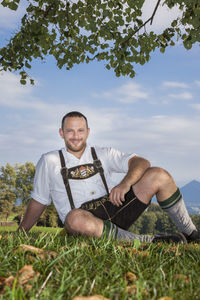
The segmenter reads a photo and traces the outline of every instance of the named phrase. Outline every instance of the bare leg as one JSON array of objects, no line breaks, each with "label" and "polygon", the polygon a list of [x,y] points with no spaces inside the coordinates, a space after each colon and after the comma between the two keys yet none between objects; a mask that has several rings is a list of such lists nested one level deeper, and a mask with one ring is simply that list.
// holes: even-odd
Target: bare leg
[{"label": "bare leg", "polygon": [[133,186],[133,190],[135,194],[142,203],[148,204],[153,196],[156,195],[158,201],[160,202],[164,201],[170,197],[170,196],[176,192],[177,188],[177,187],[173,179],[169,173],[163,169],[161,168],[153,167],[148,169],[147,169],[142,178],[134,185]]},{"label": "bare leg", "polygon": [[146,171],[141,179],[133,186],[133,190],[138,199],[146,204],[148,204],[152,197],[156,194],[157,200],[161,207],[168,215],[174,222],[179,231],[185,233],[183,234],[190,235],[196,228],[191,219],[185,206],[182,196],[175,183],[173,179],[169,173],[163,169],[154,167],[155,168],[150,168]]},{"label": "bare leg", "polygon": [[[71,211],[70,211],[66,218],[64,226],[67,232],[76,236],[78,235],[82,235],[100,238],[103,234],[105,231],[105,236],[108,238],[116,238],[120,240],[123,240],[132,241],[136,239],[140,240],[142,242],[152,242],[153,238],[152,236],[146,235],[138,235],[131,232],[129,232],[118,227],[114,224],[108,221],[107,220],[108,224],[106,223],[89,212],[81,209],[75,209]],[[104,232],[104,226],[107,226],[106,232],[105,230]]]}]

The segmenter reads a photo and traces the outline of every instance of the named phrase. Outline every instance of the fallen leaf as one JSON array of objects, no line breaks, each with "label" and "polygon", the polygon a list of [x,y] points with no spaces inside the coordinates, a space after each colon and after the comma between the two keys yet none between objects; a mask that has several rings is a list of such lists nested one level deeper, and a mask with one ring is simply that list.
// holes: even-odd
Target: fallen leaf
[{"label": "fallen leaf", "polygon": [[109,298],[105,298],[104,296],[100,295],[95,295],[91,296],[78,296],[70,300],[109,300]]},{"label": "fallen leaf", "polygon": [[7,277],[0,277],[0,288],[6,286],[7,286],[11,287],[14,280],[14,278],[12,275],[6,278]]},{"label": "fallen leaf", "polygon": [[42,259],[44,259],[48,257],[52,258],[51,257],[55,258],[58,254],[56,252],[52,251],[46,251],[43,249],[37,248],[31,245],[27,245],[23,244],[19,246],[15,251],[20,250],[25,252],[28,251],[32,253],[36,254]]},{"label": "fallen leaf", "polygon": [[25,286],[25,291],[27,291],[31,289],[32,287],[32,285],[28,284]]},{"label": "fallen leaf", "polygon": [[0,235],[0,241],[2,239],[2,235]]},{"label": "fallen leaf", "polygon": [[127,293],[131,295],[135,295],[137,292],[137,287],[134,283],[133,285],[127,286],[125,289]]},{"label": "fallen leaf", "polygon": [[11,288],[15,279],[16,278],[17,278],[17,284],[24,286],[25,290],[27,290],[31,288],[31,286],[30,284],[26,284],[31,280],[33,280],[40,275],[39,272],[35,272],[33,269],[32,265],[26,265],[18,271],[15,278],[13,275],[12,277],[12,275],[6,278],[4,277],[0,277],[0,294],[3,294],[5,291],[5,287],[7,286]]},{"label": "fallen leaf", "polygon": [[140,251],[134,248],[128,248],[128,255],[135,255],[143,257],[147,257],[151,254],[147,251]]},{"label": "fallen leaf", "polygon": [[165,296],[158,299],[159,300],[173,300],[171,297]]},{"label": "fallen leaf", "polygon": [[170,252],[175,252],[175,255],[178,256],[182,255],[182,252],[180,252],[177,246],[172,246],[174,247],[171,247],[167,250]]},{"label": "fallen leaf", "polygon": [[174,274],[174,278],[177,279],[184,280],[186,284],[187,282],[187,285],[190,281],[188,276],[183,274]]},{"label": "fallen leaf", "polygon": [[133,282],[137,280],[137,276],[133,273],[131,272],[127,272],[125,275],[125,280],[129,282]]},{"label": "fallen leaf", "polygon": [[39,272],[35,272],[33,269],[32,265],[25,265],[22,269],[21,268],[17,274],[18,278],[18,283],[21,285],[23,285],[27,283],[28,281],[33,280],[38,276],[39,276]]}]

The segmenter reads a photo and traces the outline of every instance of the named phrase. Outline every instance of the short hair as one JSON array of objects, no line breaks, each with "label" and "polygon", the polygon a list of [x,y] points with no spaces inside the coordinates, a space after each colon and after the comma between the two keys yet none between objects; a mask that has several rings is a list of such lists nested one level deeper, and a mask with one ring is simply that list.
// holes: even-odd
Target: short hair
[{"label": "short hair", "polygon": [[88,122],[86,117],[81,113],[77,111],[73,111],[71,112],[70,112],[64,115],[62,119],[61,126],[62,130],[64,127],[64,122],[67,117],[78,117],[82,118],[81,117],[85,119],[87,128],[88,128]]}]

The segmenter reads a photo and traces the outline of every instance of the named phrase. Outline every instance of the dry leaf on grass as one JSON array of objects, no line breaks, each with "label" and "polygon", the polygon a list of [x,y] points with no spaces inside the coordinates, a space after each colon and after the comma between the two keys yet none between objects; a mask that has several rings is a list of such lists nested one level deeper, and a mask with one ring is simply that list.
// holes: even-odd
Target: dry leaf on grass
[{"label": "dry leaf on grass", "polygon": [[32,265],[25,265],[24,267],[20,269],[16,275],[16,277],[13,276],[12,275],[6,278],[4,277],[0,277],[0,294],[3,294],[5,291],[5,287],[7,286],[11,288],[15,279],[16,278],[17,278],[17,284],[24,286],[25,290],[27,290],[31,288],[32,287],[30,284],[26,284],[30,281],[34,280],[39,276],[39,272],[35,272],[33,269]]},{"label": "dry leaf on grass", "polygon": [[31,245],[27,245],[23,244],[19,246],[15,251],[20,250],[26,252],[26,251],[29,252],[36,254],[42,259],[49,258],[47,257],[54,258],[58,255],[56,252],[52,251],[46,251],[43,249],[37,248]]},{"label": "dry leaf on grass", "polygon": [[165,296],[158,299],[159,300],[173,300],[171,297]]},{"label": "dry leaf on grass", "polygon": [[[133,296],[134,294],[136,297],[137,293],[137,288],[136,284],[134,284],[127,286],[125,289],[125,290],[128,294]],[[148,296],[148,293],[146,289],[142,289],[142,295],[147,296]]]},{"label": "dry leaf on grass", "polygon": [[0,277],[0,290],[6,286],[11,287],[14,280],[14,278],[12,275],[6,278],[7,277]]},{"label": "dry leaf on grass", "polygon": [[0,241],[2,239],[2,235],[0,235]]},{"label": "dry leaf on grass", "polygon": [[18,279],[18,283],[21,285],[23,285],[27,283],[28,281],[33,280],[38,276],[39,276],[39,272],[35,272],[33,269],[32,265],[26,265],[21,269],[20,269],[17,275]]},{"label": "dry leaf on grass", "polygon": [[172,246],[174,247],[171,247],[167,250],[170,252],[175,253],[176,256],[178,256],[182,255],[182,252],[178,250],[180,249],[176,246]]},{"label": "dry leaf on grass", "polygon": [[148,257],[150,255],[148,251],[140,251],[134,248],[132,249],[130,249],[129,254],[133,254],[132,255],[134,254],[138,256],[144,257]]},{"label": "dry leaf on grass", "polygon": [[137,276],[133,273],[131,272],[127,272],[125,275],[125,280],[129,282],[133,282],[137,280]]},{"label": "dry leaf on grass", "polygon": [[125,289],[127,293],[131,295],[135,295],[137,292],[137,287],[134,283],[133,285],[127,286]]},{"label": "dry leaf on grass", "polygon": [[174,278],[177,279],[179,279],[185,281],[185,282],[187,285],[190,281],[188,276],[183,274],[174,274]]},{"label": "dry leaf on grass", "polygon": [[91,296],[78,296],[70,300],[109,300],[109,298],[105,298],[104,296],[100,295],[95,295]]}]

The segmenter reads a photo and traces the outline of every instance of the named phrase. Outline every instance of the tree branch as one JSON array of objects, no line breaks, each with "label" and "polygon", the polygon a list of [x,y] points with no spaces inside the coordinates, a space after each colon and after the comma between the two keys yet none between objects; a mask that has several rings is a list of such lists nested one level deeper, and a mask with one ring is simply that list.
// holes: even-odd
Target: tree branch
[{"label": "tree branch", "polygon": [[153,21],[154,18],[159,5],[161,1],[162,0],[158,0],[153,12],[151,17],[146,21],[138,28],[134,31],[132,33],[128,38],[127,36],[127,39],[121,43],[121,46],[124,47],[127,42],[142,28],[146,26],[146,24],[150,22],[150,25],[152,25]]}]

